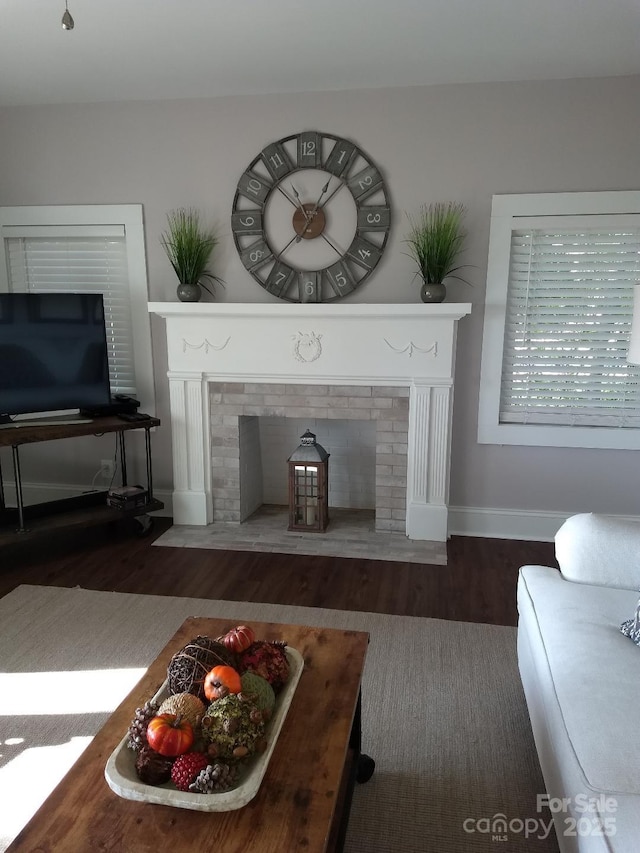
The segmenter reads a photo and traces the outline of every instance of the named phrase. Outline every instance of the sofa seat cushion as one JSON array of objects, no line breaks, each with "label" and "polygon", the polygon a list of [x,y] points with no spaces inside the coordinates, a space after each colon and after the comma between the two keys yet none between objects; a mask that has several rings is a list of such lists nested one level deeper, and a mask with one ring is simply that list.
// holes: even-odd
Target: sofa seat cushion
[{"label": "sofa seat cushion", "polygon": [[529,565],[521,569],[518,593],[520,616],[526,630],[541,637],[556,700],[560,710],[569,742],[588,786],[594,791],[622,795],[640,795],[640,743],[636,710],[640,705],[640,650],[620,632],[620,624],[634,612],[638,596],[637,591],[589,585],[565,580],[557,569]]}]

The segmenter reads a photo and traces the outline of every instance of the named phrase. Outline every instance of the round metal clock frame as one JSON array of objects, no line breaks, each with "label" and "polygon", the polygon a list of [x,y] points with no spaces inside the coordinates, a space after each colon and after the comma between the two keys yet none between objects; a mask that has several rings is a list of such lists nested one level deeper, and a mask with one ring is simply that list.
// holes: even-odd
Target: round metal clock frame
[{"label": "round metal clock frame", "polygon": [[[380,261],[389,235],[391,217],[388,193],[380,171],[370,157],[352,142],[337,136],[316,131],[305,131],[281,139],[265,147],[253,160],[238,182],[232,213],[232,233],[242,263],[257,282],[269,293],[288,302],[327,302],[339,299],[351,293],[367,279]],[[322,257],[319,263],[305,260],[305,250],[314,249]],[[354,211],[345,217],[345,203]],[[275,224],[281,229],[276,236]]]}]

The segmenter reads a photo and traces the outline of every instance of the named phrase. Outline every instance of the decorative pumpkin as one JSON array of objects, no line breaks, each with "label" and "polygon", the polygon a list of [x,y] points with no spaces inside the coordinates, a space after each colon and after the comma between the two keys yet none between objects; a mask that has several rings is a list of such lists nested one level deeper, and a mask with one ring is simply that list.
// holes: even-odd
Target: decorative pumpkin
[{"label": "decorative pumpkin", "polygon": [[220,639],[225,647],[236,654],[239,654],[247,649],[255,640],[255,633],[251,627],[244,625],[240,625],[232,629]]},{"label": "decorative pumpkin", "polygon": [[192,727],[188,720],[181,715],[166,713],[154,717],[149,723],[147,729],[147,740],[150,747],[156,752],[164,756],[174,757],[187,752],[192,746],[194,739],[194,735]]},{"label": "decorative pumpkin", "polygon": [[238,672],[230,666],[215,666],[206,676],[204,682],[204,691],[206,698],[210,701],[214,701],[222,698],[231,693],[236,694],[240,692],[242,688],[241,678]]}]

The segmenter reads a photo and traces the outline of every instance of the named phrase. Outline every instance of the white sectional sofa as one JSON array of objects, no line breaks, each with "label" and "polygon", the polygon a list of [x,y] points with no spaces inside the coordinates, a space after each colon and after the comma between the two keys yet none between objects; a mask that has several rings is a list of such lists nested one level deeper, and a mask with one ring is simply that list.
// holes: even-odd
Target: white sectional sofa
[{"label": "white sectional sofa", "polygon": [[[530,565],[521,569],[518,584],[518,655],[520,671],[548,797],[551,801],[556,832],[562,853],[640,853],[640,647],[619,631],[621,623],[634,617],[638,602],[640,582],[640,525],[591,514],[580,514],[567,519],[556,535],[556,555],[560,569]],[[549,820],[550,810],[541,803],[541,817]]]}]

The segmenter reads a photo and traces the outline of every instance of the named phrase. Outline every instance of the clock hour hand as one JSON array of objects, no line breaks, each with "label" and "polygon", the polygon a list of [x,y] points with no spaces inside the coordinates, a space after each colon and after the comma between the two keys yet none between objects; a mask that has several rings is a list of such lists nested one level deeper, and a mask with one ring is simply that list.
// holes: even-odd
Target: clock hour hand
[{"label": "clock hour hand", "polygon": [[[276,187],[281,194],[287,199],[292,206],[293,206],[299,209],[300,205],[290,197],[288,193],[284,190],[280,184],[276,184]],[[298,194],[292,186],[292,188],[296,197],[299,197]],[[302,211],[305,213],[305,219],[307,216],[306,211]]]},{"label": "clock hour hand", "polygon": [[304,215],[306,221],[308,222],[310,221],[310,217],[301,201],[300,195],[294,185],[292,183],[291,188],[293,193],[296,199],[296,205]]}]

